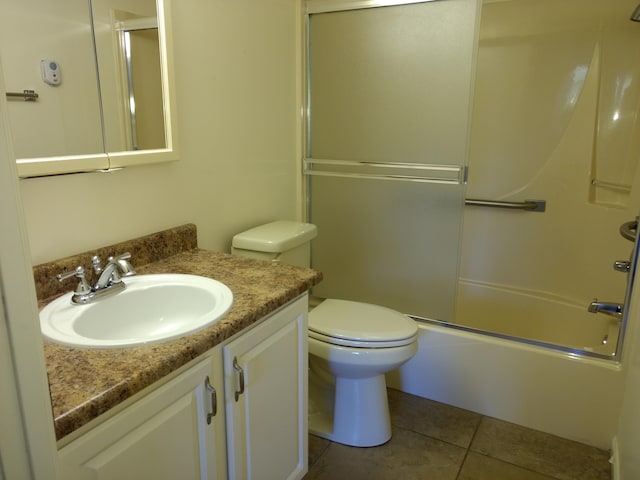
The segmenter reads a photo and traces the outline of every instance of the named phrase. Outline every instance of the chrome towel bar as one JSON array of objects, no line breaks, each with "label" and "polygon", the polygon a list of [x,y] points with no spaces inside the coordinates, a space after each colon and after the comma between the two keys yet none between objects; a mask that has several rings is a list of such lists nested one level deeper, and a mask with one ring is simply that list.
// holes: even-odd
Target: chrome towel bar
[{"label": "chrome towel bar", "polygon": [[25,90],[22,92],[6,92],[6,97],[11,98],[22,98],[26,101],[36,101],[36,99],[40,96],[33,90]]},{"label": "chrome towel bar", "polygon": [[303,174],[309,176],[324,176],[380,180],[390,180],[462,185],[466,180],[466,167],[457,165],[450,165],[418,163],[387,162],[371,161],[357,161],[330,159],[305,158],[303,162]]},{"label": "chrome towel bar", "polygon": [[476,199],[465,199],[465,205],[499,208],[525,210],[535,212],[544,212],[546,208],[546,200],[526,200],[523,202],[512,202]]}]

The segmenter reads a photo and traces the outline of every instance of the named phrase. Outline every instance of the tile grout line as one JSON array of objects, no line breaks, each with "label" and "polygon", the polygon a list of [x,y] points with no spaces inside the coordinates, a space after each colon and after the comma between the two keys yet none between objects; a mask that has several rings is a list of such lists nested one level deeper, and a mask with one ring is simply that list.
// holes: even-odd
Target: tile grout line
[{"label": "tile grout line", "polygon": [[[459,461],[455,462],[451,462],[450,478],[457,480],[464,478],[463,472],[467,472],[466,475],[472,474],[478,468],[477,461],[485,462],[492,462],[488,465],[495,463],[496,468],[513,468],[521,470],[524,476],[528,471],[537,478],[543,478],[551,480],[559,480],[562,478],[570,478],[578,480],[575,476],[565,477],[560,470],[551,472],[544,468],[540,470],[533,465],[520,463],[517,459],[506,460],[500,456],[501,449],[495,450],[490,449],[485,451],[483,447],[485,439],[481,431],[484,424],[487,429],[492,425],[491,421],[495,420],[501,423],[509,424],[509,423],[486,415],[478,414],[475,420],[476,424],[467,424],[465,437],[457,436],[458,440],[467,439],[467,447],[463,446],[462,442],[457,443],[456,436],[444,435],[450,440],[446,440],[439,436],[441,433],[439,429],[433,430],[428,429],[421,431],[416,431],[417,426],[413,423],[408,426],[401,426],[395,422],[392,415],[391,422],[393,431],[398,432],[403,431],[411,433],[418,436],[428,438],[433,441],[463,450],[463,453],[458,450],[458,454],[462,454]],[[331,455],[333,442],[327,441],[323,448],[319,449],[320,453],[316,457],[314,464],[309,464],[310,470],[312,466],[323,460],[325,456]],[[436,427],[444,428],[440,421]],[[469,453],[473,453],[478,456],[471,457]],[[467,460],[471,463],[465,469]],[[401,401],[396,407],[404,405]],[[396,420],[403,424],[408,422]],[[453,423],[459,420],[452,418]],[[501,463],[504,467],[497,465]],[[390,414],[393,410],[390,407]],[[480,442],[475,446],[476,441]]]},{"label": "tile grout line", "polygon": [[[462,464],[461,469],[468,456],[468,453],[472,452],[490,459],[521,469],[526,470],[530,472],[535,474],[544,476],[554,480],[563,480],[555,475],[550,475],[546,473],[541,472],[530,467],[525,466],[493,456],[489,454],[484,453],[472,449],[473,442],[479,430],[482,423],[485,418],[495,418],[482,415],[474,432],[471,438],[468,449]],[[461,470],[456,478],[456,480],[459,480]]]},{"label": "tile grout line", "polygon": [[479,429],[482,422],[484,416],[481,416],[479,420],[469,441],[467,448],[465,449],[465,453],[464,457],[461,462],[456,476],[456,480],[459,480],[464,466],[469,454],[472,450],[471,451],[471,447]]},{"label": "tile grout line", "polygon": [[[309,468],[319,462],[329,449],[333,442],[329,440],[327,444],[319,455],[318,454],[315,460],[312,464],[308,462],[308,468]],[[307,435],[311,435],[313,434],[307,433]],[[323,437],[319,437],[317,438],[321,438]]]}]

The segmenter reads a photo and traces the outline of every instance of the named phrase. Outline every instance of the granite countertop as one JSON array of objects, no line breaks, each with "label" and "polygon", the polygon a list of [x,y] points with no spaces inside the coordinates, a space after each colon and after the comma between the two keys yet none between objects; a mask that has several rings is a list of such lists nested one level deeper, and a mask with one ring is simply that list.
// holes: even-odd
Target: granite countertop
[{"label": "granite countertop", "polygon": [[[58,440],[71,433],[130,397],[211,349],[308,290],[322,279],[318,271],[202,250],[196,247],[141,266],[136,266],[137,274],[170,273],[193,274],[213,278],[227,285],[234,294],[233,306],[221,321],[198,332],[179,339],[163,343],[127,348],[105,349],[85,349],[62,346],[44,339],[44,346],[56,434]],[[41,302],[42,306],[59,295],[55,295]]]}]

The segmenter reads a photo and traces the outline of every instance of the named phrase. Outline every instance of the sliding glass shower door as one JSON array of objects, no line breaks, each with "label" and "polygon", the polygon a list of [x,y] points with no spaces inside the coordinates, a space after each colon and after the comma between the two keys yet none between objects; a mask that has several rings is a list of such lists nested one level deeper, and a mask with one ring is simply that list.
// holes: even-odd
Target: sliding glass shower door
[{"label": "sliding glass shower door", "polygon": [[307,3],[309,40],[308,55],[308,142],[305,172],[309,177],[310,221],[317,225],[320,233],[313,244],[312,264],[324,273],[324,281],[314,289],[315,296],[341,298],[380,304],[424,318],[453,321],[468,147],[469,115],[476,35],[477,0],[445,0],[370,8],[373,2],[312,0]]}]

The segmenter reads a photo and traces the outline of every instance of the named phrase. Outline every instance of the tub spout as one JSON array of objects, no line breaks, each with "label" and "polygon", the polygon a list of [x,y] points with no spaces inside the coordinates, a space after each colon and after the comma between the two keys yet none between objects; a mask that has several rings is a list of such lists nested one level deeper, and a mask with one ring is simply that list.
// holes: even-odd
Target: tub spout
[{"label": "tub spout", "polygon": [[588,311],[592,313],[596,313],[600,312],[617,318],[621,318],[623,311],[623,305],[617,303],[605,302],[600,302],[596,299],[589,304]]}]

